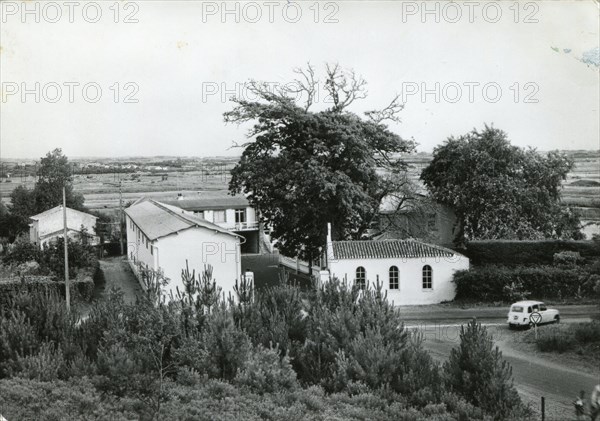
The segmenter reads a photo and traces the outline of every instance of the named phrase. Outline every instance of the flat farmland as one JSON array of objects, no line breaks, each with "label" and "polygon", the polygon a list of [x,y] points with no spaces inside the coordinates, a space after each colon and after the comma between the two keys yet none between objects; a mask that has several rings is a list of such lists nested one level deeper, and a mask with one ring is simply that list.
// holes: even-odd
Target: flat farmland
[{"label": "flat farmland", "polygon": [[[230,177],[229,173],[235,164],[235,159],[216,159],[206,158],[205,170],[189,171],[178,171],[174,170],[150,172],[78,174],[74,175],[74,189],[84,195],[86,206],[93,209],[108,210],[117,208],[119,204],[119,181],[122,186],[124,204],[142,197],[149,197],[161,200],[175,199],[178,192],[187,197],[200,194],[204,197],[226,194]],[[562,199],[564,203],[581,208],[600,208],[600,151],[572,151],[567,153],[576,161],[574,167],[563,183]],[[427,166],[431,159],[431,155],[421,153],[406,158],[408,165],[408,177],[418,184],[421,171]],[[35,178],[14,176],[9,183],[5,182],[0,183],[0,192],[3,202],[9,202],[9,194],[18,184],[30,188],[34,186]]]}]

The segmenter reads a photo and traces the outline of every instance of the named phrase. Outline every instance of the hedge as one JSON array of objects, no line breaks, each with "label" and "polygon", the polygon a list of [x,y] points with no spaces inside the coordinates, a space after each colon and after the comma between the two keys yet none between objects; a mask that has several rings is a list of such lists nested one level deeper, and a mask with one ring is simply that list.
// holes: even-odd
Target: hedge
[{"label": "hedge", "polygon": [[583,258],[591,259],[600,257],[600,243],[593,241],[557,240],[522,241],[512,240],[479,240],[467,242],[466,249],[459,250],[470,259],[471,264],[475,265],[492,264],[509,265],[532,264],[552,264],[554,254],[565,251],[578,252]]},{"label": "hedge", "polygon": [[[20,278],[16,277],[15,278],[3,279],[0,283],[0,307],[8,307],[13,297],[20,293],[25,292],[32,293],[36,291],[58,291],[64,298],[65,294],[65,285],[64,281],[59,281],[52,277],[48,276],[25,276]],[[90,276],[86,276],[79,279],[70,280],[70,288],[72,300],[89,302],[93,296],[94,288],[94,281]]]},{"label": "hedge", "polygon": [[455,272],[453,281],[456,285],[456,299],[491,301],[512,301],[524,298],[547,299],[557,299],[591,297],[595,294],[594,288],[598,275],[593,273],[588,267],[562,267],[542,265],[538,266],[513,266],[487,265]]}]

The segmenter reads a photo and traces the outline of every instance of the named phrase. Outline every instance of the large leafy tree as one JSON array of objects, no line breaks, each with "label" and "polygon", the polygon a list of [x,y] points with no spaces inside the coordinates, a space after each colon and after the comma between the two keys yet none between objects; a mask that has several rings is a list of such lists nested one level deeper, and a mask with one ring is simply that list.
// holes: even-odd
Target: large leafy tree
[{"label": "large leafy tree", "polygon": [[542,154],[533,149],[524,149],[511,145],[505,132],[486,125],[483,131],[475,130],[457,138],[451,137],[442,145],[435,148],[432,162],[422,171],[421,178],[434,199],[453,208],[458,218],[459,234],[458,242],[471,239],[529,239],[552,238],[576,238],[580,237],[578,217],[568,208],[560,205],[561,182],[573,166],[572,160],[558,151]]},{"label": "large leafy tree", "polygon": [[34,189],[37,211],[40,212],[49,209],[62,203],[62,188],[65,187],[66,202],[67,206],[76,209],[83,209],[83,204],[84,200],[82,195],[74,192],[72,184],[72,169],[68,162],[68,158],[62,154],[62,149],[55,149],[51,152],[47,153],[45,157],[41,158],[38,173],[38,181]]},{"label": "large leafy tree", "polygon": [[62,203],[62,188],[65,186],[66,206],[78,210],[84,210],[84,199],[82,195],[73,191],[71,169],[67,157],[63,155],[61,149],[55,149],[41,159],[38,171],[38,180],[34,188],[30,190],[23,186],[19,186],[11,192],[10,216],[13,226],[9,234],[11,237],[26,230],[29,222],[29,217],[54,207]]},{"label": "large leafy tree", "polygon": [[[405,169],[405,163],[398,158],[399,154],[413,152],[416,145],[389,130],[384,120],[397,120],[397,113],[403,108],[396,97],[385,109],[366,112],[363,117],[347,110],[353,102],[366,96],[366,82],[352,72],[343,71],[339,66],[327,66],[324,87],[329,107],[316,111],[310,110],[320,94],[314,68],[309,65],[307,69],[296,69],[301,78],[296,80],[293,89],[271,89],[267,84],[253,81],[248,84],[257,101],[235,98],[236,107],[224,114],[225,122],[254,123],[248,134],[250,141],[244,144],[242,157],[232,172],[230,193],[246,193],[250,203],[259,210],[262,220],[272,226],[272,237],[277,240],[279,249],[285,254],[302,257],[310,261],[319,255],[319,248],[325,245],[327,223],[332,222],[335,238],[342,239],[361,237],[376,216],[382,198],[392,192],[402,191],[402,186],[407,183],[406,177],[398,177]],[[298,93],[306,101],[300,105]]]}]

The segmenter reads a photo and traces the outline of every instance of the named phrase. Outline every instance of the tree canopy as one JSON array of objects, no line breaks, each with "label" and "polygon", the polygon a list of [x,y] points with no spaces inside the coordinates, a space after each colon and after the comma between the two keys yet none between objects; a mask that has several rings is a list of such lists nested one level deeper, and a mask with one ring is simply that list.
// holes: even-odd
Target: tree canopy
[{"label": "tree canopy", "polygon": [[504,131],[486,125],[483,131],[475,130],[457,138],[449,137],[442,146],[435,147],[432,162],[422,171],[421,178],[434,199],[453,208],[457,216],[460,230],[458,241],[473,239],[529,239],[552,238],[579,238],[579,218],[568,208],[560,205],[561,183],[574,164],[565,154],[555,151],[543,154],[533,149],[524,149],[511,145]]},{"label": "tree canopy", "polygon": [[82,195],[73,191],[71,167],[66,156],[62,154],[61,149],[55,149],[41,158],[37,181],[34,188],[30,190],[23,186],[16,187],[11,193],[10,213],[14,225],[9,234],[11,237],[27,229],[29,217],[36,214],[62,204],[62,188],[65,187],[67,207],[79,210],[84,210],[84,199]]},{"label": "tree canopy", "polygon": [[[326,244],[326,223],[332,222],[335,237],[341,239],[360,237],[377,214],[382,197],[391,192],[401,191],[407,179],[397,176],[405,170],[405,164],[397,155],[414,151],[416,145],[389,130],[383,120],[397,120],[397,113],[402,109],[396,98],[383,110],[366,112],[363,118],[347,109],[355,100],[365,98],[365,81],[351,72],[342,71],[338,66],[327,66],[324,86],[330,106],[319,111],[310,111],[318,92],[318,85],[313,66],[305,70],[297,70],[303,79],[295,81],[296,90],[274,90],[259,82],[251,82],[248,87],[258,100],[234,99],[236,106],[224,114],[225,122],[254,122],[247,136],[252,140],[244,144],[241,159],[233,170],[229,188],[232,194],[246,193],[249,201],[260,213],[262,220],[270,225],[273,237],[283,253],[311,260],[319,255],[319,248]],[[301,106],[291,93],[302,93],[306,100]]]}]

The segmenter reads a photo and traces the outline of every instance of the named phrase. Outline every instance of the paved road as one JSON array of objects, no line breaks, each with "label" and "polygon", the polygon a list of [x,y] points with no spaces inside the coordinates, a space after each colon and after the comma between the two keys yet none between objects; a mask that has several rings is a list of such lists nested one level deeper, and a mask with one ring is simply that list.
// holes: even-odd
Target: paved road
[{"label": "paved road", "polygon": [[[530,403],[535,410],[539,411],[541,395],[546,398],[546,420],[570,420],[573,414],[572,402],[580,390],[584,390],[588,396],[596,384],[600,384],[600,366],[597,370],[585,372],[567,363],[558,363],[539,355],[532,356],[513,347],[514,336],[523,333],[509,330],[505,324],[505,317],[482,320],[482,324],[487,325],[494,336],[496,343],[502,352],[505,359],[512,365],[515,384],[524,402]],[[424,346],[436,360],[442,362],[447,359],[452,348],[458,345],[459,339],[460,323],[467,323],[469,319],[452,322],[445,318],[437,318],[416,323],[408,321],[406,326],[415,329],[419,329],[423,332],[425,339]],[[579,314],[567,317],[561,312],[564,323],[571,323],[589,321],[589,315]],[[586,308],[571,308],[567,313],[585,313]],[[450,315],[456,318],[456,313]]]},{"label": "paved road", "polygon": [[[500,320],[505,321],[508,311],[508,306],[504,307],[481,307],[461,308],[444,305],[432,305],[430,306],[401,306],[397,307],[402,317],[406,322],[415,321],[431,321],[435,322],[446,321],[467,321],[473,318],[476,318],[481,321],[489,322],[493,320]],[[598,312],[598,305],[560,305],[556,306],[548,306],[559,310],[562,318],[567,319],[573,316],[584,316],[588,317]]]}]

